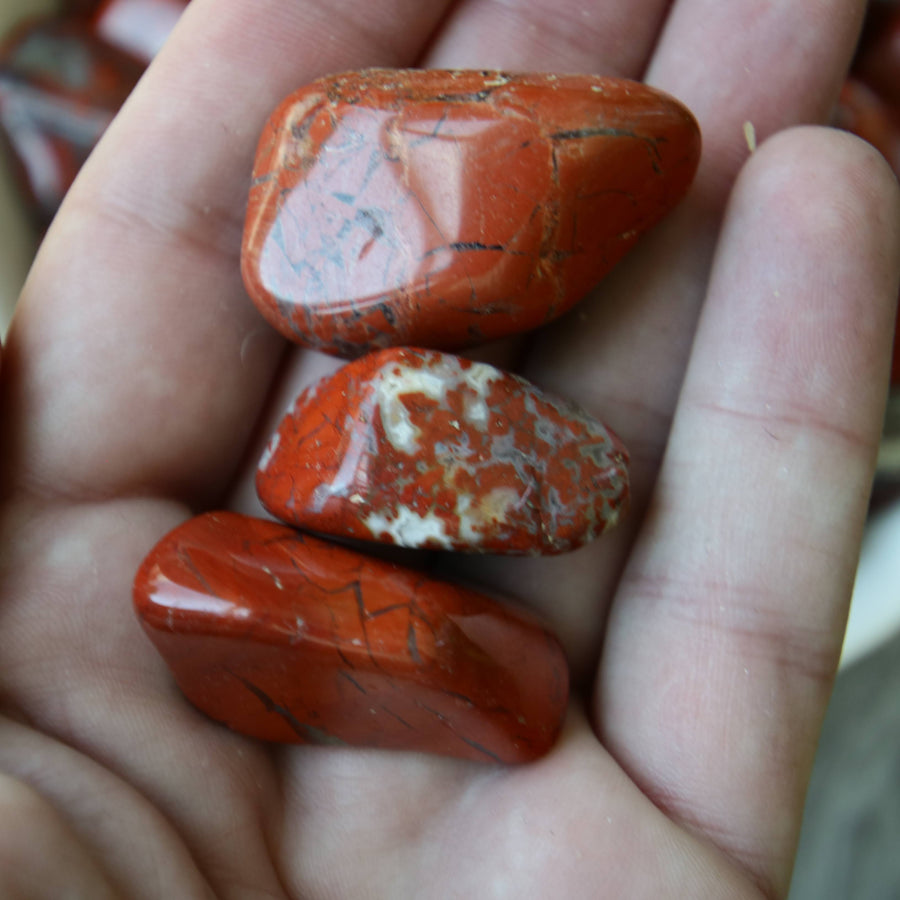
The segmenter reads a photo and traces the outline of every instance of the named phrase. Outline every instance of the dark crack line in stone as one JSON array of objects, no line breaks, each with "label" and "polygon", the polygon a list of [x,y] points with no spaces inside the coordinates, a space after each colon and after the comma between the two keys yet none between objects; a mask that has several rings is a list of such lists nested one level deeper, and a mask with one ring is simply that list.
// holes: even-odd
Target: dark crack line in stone
[{"label": "dark crack line in stone", "polygon": [[447,93],[436,95],[432,98],[434,102],[457,103],[481,103],[487,100],[496,88],[485,88],[476,92]]},{"label": "dark crack line in stone", "polygon": [[368,695],[368,691],[355,679],[348,673],[342,670],[338,670],[338,675],[340,676],[352,684],[358,691],[364,695]]},{"label": "dark crack line in stone", "polygon": [[657,144],[666,140],[662,137],[654,138],[639,135],[635,132],[623,129],[604,127],[567,130],[551,133],[549,136],[552,141],[563,142],[573,140],[579,140],[597,137],[622,137],[640,141],[644,144],[650,157],[651,166],[656,174],[662,174],[659,164],[661,157]]},{"label": "dark crack line in stone", "polygon": [[445,690],[443,693],[448,696],[456,698],[463,701],[470,707],[475,708],[476,706],[475,702],[468,696],[459,692],[449,690]]},{"label": "dark crack line in stone", "polygon": [[343,745],[347,743],[329,734],[323,730],[299,721],[290,710],[277,703],[261,689],[245,678],[227,669],[226,672],[237,680],[261,702],[267,711],[275,713],[285,720],[294,732],[307,741],[322,744],[338,744]]},{"label": "dark crack line in stone", "polygon": [[639,140],[649,140],[638,135],[635,132],[623,129],[599,126],[577,129],[565,130],[552,133],[549,136],[552,141],[560,141],[579,140],[594,137],[626,137]]},{"label": "dark crack line in stone", "polygon": [[501,758],[477,742],[460,734],[446,717],[438,711],[422,703],[417,701],[417,705],[422,709],[430,714],[434,715],[456,738],[496,762],[501,763],[505,762]]},{"label": "dark crack line in stone", "polygon": [[430,580],[424,575],[416,584],[414,588],[414,595],[409,604],[410,614],[423,623],[436,638],[437,635],[435,626],[422,609],[416,599],[419,591],[422,585]]},{"label": "dark crack line in stone", "polygon": [[[444,242],[444,246],[450,246],[451,242],[447,240],[447,236],[443,232],[431,214],[426,208],[419,196],[415,192],[410,189],[407,195],[412,197],[423,213]],[[427,252],[423,256],[424,259],[430,254]]]},{"label": "dark crack line in stone", "polygon": [[188,571],[192,574],[211,597],[221,597],[221,592],[215,591],[197,567],[190,552],[180,547],[177,554],[182,563]]},{"label": "dark crack line in stone", "polygon": [[[355,672],[356,667],[351,659],[337,646],[335,646],[335,650],[338,656],[347,668]],[[333,623],[336,628],[336,622],[333,618]]]},{"label": "dark crack line in stone", "polygon": [[368,633],[366,622],[370,617],[364,603],[363,592],[359,581],[354,581],[347,586],[353,592],[356,602],[356,607],[368,657],[374,667],[381,671],[385,671],[376,658],[373,651]]},{"label": "dark crack line in stone", "polygon": [[504,761],[496,754],[492,752],[477,742],[460,735],[451,729],[452,733],[465,743],[477,751],[483,754],[492,760],[498,763],[504,763]]},{"label": "dark crack line in stone", "polygon": [[438,138],[443,124],[447,121],[448,117],[448,111],[444,110],[441,115],[437,121],[431,135],[434,138]]},{"label": "dark crack line in stone", "polygon": [[379,704],[378,708],[382,711],[396,720],[409,730],[415,730],[413,726],[396,713],[394,712],[385,705]]},{"label": "dark crack line in stone", "polygon": [[505,246],[501,244],[488,245],[478,241],[457,241],[449,244],[449,249],[457,252],[466,251],[499,251],[506,252]]},{"label": "dark crack line in stone", "polygon": [[370,620],[401,610],[408,610],[410,606],[406,603],[397,603],[379,609],[374,611],[367,611],[366,616]]},{"label": "dark crack line in stone", "polygon": [[411,658],[416,665],[422,665],[424,661],[418,650],[417,639],[414,623],[411,615],[408,623],[407,632],[407,650]]}]

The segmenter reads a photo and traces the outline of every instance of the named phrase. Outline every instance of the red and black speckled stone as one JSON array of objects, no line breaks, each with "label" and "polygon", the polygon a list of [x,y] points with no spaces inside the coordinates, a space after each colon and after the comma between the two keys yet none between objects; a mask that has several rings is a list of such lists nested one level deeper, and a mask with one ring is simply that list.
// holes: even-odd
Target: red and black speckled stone
[{"label": "red and black speckled stone", "polygon": [[230,513],[211,513],[190,520],[165,537],[146,558],[135,578],[135,605],[143,627],[169,665],[186,697],[209,716],[244,734],[266,740],[300,743],[348,744],[429,752],[476,760],[515,763],[529,761],[549,751],[559,734],[567,705],[568,675],[562,650],[553,635],[530,618],[471,592],[300,534],[280,524]]},{"label": "red and black speckled stone", "polygon": [[699,130],[690,113],[672,98],[638,83],[590,76],[520,75],[466,71],[372,70],[324,78],[293,94],[277,109],[261,137],[254,170],[243,247],[243,272],[248,291],[265,317],[288,338],[350,358],[380,346],[411,345],[453,349],[540,326],[570,308],[654,224],[681,199],[693,177],[700,154]]},{"label": "red and black speckled stone", "polygon": [[558,553],[576,548],[615,523],[628,497],[627,452],[614,434],[575,405],[547,395],[524,380],[488,365],[434,351],[399,348],[376,352],[351,363],[302,393],[283,419],[262,458],[257,476],[257,491],[265,507],[278,518],[315,531],[417,547],[480,551],[509,554]]}]

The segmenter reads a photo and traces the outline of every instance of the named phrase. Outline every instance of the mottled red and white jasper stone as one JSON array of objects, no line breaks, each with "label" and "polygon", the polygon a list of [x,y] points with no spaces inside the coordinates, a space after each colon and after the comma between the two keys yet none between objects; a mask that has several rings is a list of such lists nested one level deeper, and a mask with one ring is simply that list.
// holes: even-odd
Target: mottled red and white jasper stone
[{"label": "mottled red and white jasper stone", "polygon": [[616,522],[628,495],[627,452],[615,434],[575,405],[545,394],[527,381],[486,364],[430,350],[399,348],[381,351],[355,361],[301,393],[280,424],[261,459],[257,476],[257,491],[265,507],[276,517],[314,531],[416,547],[518,554],[565,552],[591,540]]}]

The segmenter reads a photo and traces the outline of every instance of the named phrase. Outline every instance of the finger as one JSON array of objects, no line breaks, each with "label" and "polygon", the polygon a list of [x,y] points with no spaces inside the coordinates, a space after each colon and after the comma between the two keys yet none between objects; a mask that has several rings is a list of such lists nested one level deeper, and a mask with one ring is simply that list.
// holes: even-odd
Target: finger
[{"label": "finger", "polygon": [[394,65],[413,61],[443,11],[444,3],[413,0],[311,2],[196,0],[83,171],[45,241],[23,295],[10,338],[6,362],[6,415],[16,438],[8,448],[31,482],[46,491],[78,495],[163,491],[197,499],[214,494],[234,468],[279,355],[280,345],[248,302],[240,280],[238,258],[244,206],[256,140],[265,117],[282,96],[322,72],[375,63]]},{"label": "finger", "polygon": [[56,898],[64,895],[90,897],[100,900],[112,900],[120,895],[62,816],[38,793],[19,780],[0,774],[0,820],[7,823],[15,822],[15,827],[6,826],[0,830],[0,895],[7,897],[27,897],[36,900]]},{"label": "finger", "polygon": [[[753,896],[749,879],[705,841],[684,832],[657,810],[598,745],[580,711],[573,708],[559,742],[549,755],[529,766],[499,770],[460,765],[459,761],[418,758],[375,751],[333,749],[322,755],[298,749],[286,756],[282,784],[287,810],[279,837],[285,862],[284,879],[297,896],[396,897],[636,898],[663,897],[715,900]],[[337,824],[332,817],[335,809],[353,812]],[[340,893],[336,889],[335,873],[340,877]]]},{"label": "finger", "polygon": [[[662,450],[704,289],[716,229],[731,183],[749,152],[742,123],[755,121],[758,138],[796,123],[821,119],[833,101],[855,41],[863,4],[829,0],[825,4],[784,0],[776,3],[718,4],[704,0],[680,0],[670,16],[647,74],[650,82],[677,96],[697,115],[704,141],[703,156],[691,195],[675,214],[630,255],[590,300],[579,307],[539,344],[527,368],[533,378],[573,395],[590,408],[606,411],[613,424],[631,444],[638,463],[652,476]],[[803,32],[803,53],[785,52],[785,41],[798,32]],[[755,61],[749,78],[745,61]],[[646,477],[636,487],[649,487]]]},{"label": "finger", "polygon": [[[43,771],[41,789],[56,807],[64,811],[118,884],[141,885],[127,893],[129,898],[198,896],[233,897],[237,884],[257,886],[260,896],[278,896],[278,881],[268,845],[268,830],[276,824],[281,801],[268,750],[199,715],[179,694],[165,666],[142,633],[128,598],[135,571],[148,545],[184,518],[178,504],[129,499],[97,504],[60,505],[48,513],[26,500],[2,533],[4,552],[17,563],[4,572],[4,601],[0,606],[0,631],[4,636],[0,688],[5,707],[36,730],[0,719],[0,769],[20,776]],[[134,854],[125,844],[140,833],[145,853]],[[167,859],[164,873],[158,872],[157,860]],[[173,885],[187,884],[184,893]]]},{"label": "finger", "polygon": [[577,0],[466,0],[456,6],[442,28],[427,56],[427,65],[435,67],[491,68],[537,71],[592,72],[608,75],[637,78],[642,71],[662,23],[669,0],[610,0],[586,4]]},{"label": "finger", "polygon": [[[4,887],[17,875],[21,892],[3,890],[2,897],[126,897],[130,900],[149,900],[156,897],[209,896],[210,885],[198,872],[198,863],[168,820],[141,792],[65,742],[56,742],[24,725],[0,716],[0,797],[5,823],[15,821],[16,827],[0,829],[0,855],[5,863],[0,869],[0,883]],[[134,853],[134,835],[140,835],[141,853]],[[166,859],[166,866],[158,866],[159,859]]]},{"label": "finger", "polygon": [[646,75],[648,81],[682,98],[695,113],[703,131],[705,148],[701,187],[710,204],[721,207],[747,152],[743,123],[752,123],[758,141],[792,124],[825,121],[833,107],[855,47],[866,5],[862,0],[752,0],[738,5],[718,3],[714,0],[678,0],[670,16]]},{"label": "finger", "polygon": [[742,861],[775,896],[786,890],[809,770],[839,650],[877,449],[889,360],[893,304],[897,295],[900,234],[897,185],[880,156],[854,138],[820,129],[799,129],[777,137],[761,149],[740,178],[722,234],[708,296],[654,498],[612,610],[600,675],[596,714],[602,739],[653,801]]},{"label": "finger", "polygon": [[[736,4],[679,0],[670,14],[647,72],[650,82],[676,96],[698,115],[704,142],[703,156],[692,193],[666,222],[656,229],[605,279],[594,294],[536,340],[523,374],[542,386],[574,399],[620,434],[632,456],[632,509],[617,531],[569,558],[509,566],[491,561],[478,562],[478,576],[550,615],[570,654],[576,673],[592,670],[602,626],[604,603],[613,591],[656,474],[665,443],[704,290],[714,238],[730,183],[748,152],[742,124],[752,119],[760,136],[799,121],[815,120],[829,106],[851,53],[863,4],[840,0]],[[785,46],[802,33],[801,53]]]}]

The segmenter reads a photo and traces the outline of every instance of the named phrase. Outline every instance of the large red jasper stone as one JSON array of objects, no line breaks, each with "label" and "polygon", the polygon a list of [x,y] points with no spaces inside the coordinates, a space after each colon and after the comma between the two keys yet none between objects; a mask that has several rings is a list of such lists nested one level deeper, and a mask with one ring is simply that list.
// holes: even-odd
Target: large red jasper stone
[{"label": "large red jasper stone", "polygon": [[655,223],[681,199],[694,175],[700,152],[699,128],[690,113],[674,99],[639,83],[588,76],[520,75],[467,71],[369,70],[319,80],[290,96],[275,112],[261,137],[254,169],[243,246],[243,275],[250,294],[267,320],[293,341],[347,357],[394,344],[453,349],[540,326],[569,308]]},{"label": "large red jasper stone", "polygon": [[483,761],[521,763],[546,754],[558,737],[567,704],[568,680],[565,658],[556,639],[534,620],[470,591],[302,535],[282,525],[231,513],[210,513],[188,521],[164,538],[147,557],[136,575],[134,599],[142,625],[171,668],[185,696],[209,716],[246,735],[272,741],[358,745],[430,752]]},{"label": "large red jasper stone", "polygon": [[430,350],[391,348],[356,360],[301,393],[281,422],[261,460],[257,476],[258,496],[273,515],[311,530],[408,546],[518,554],[563,552],[575,548],[615,523],[628,496],[627,453],[616,435],[573,404],[549,396],[522,379],[485,364]]}]

